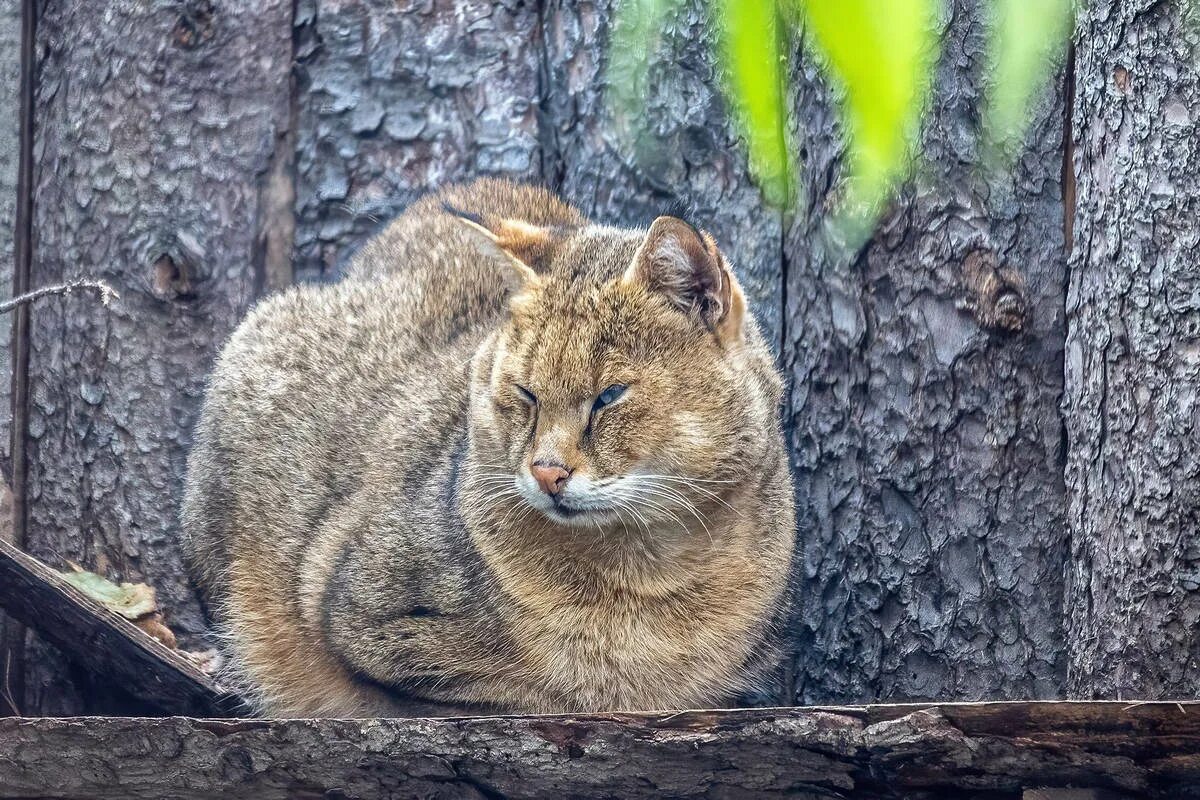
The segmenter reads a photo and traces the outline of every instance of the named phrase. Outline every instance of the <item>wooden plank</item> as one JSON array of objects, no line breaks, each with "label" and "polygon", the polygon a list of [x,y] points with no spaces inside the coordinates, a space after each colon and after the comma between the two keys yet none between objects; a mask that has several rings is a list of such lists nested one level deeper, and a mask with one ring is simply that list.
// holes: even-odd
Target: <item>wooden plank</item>
[{"label": "wooden plank", "polygon": [[167,713],[182,714],[230,714],[238,705],[237,699],[223,691],[189,660],[158,642],[129,621],[79,592],[45,565],[0,539],[0,606],[14,618],[37,630],[42,637],[88,669],[96,672],[130,695]]},{"label": "wooden plank", "polygon": [[[190,433],[214,354],[263,286],[271,226],[262,219],[278,207],[276,154],[290,121],[289,81],[292,63],[292,0],[223,3],[195,0],[173,3],[115,0],[106,3],[70,2],[38,4],[34,240],[32,284],[45,285],[87,275],[107,280],[122,297],[109,309],[82,295],[40,304],[30,318],[27,551],[53,564],[69,559],[106,577],[154,585],[171,628],[190,646],[201,647],[206,624],[177,547],[176,518]],[[123,700],[80,688],[67,665],[36,640],[26,663],[26,713],[120,712]]]},{"label": "wooden plank", "polygon": [[347,720],[233,720],[102,718],[0,720],[0,797],[180,798],[389,797],[460,798],[572,797],[577,798],[765,798],[839,796],[859,799],[981,797],[1020,799],[1024,790],[1084,789],[1098,797],[1187,798],[1200,792],[1200,703],[1008,704],[731,710],[573,716]]}]

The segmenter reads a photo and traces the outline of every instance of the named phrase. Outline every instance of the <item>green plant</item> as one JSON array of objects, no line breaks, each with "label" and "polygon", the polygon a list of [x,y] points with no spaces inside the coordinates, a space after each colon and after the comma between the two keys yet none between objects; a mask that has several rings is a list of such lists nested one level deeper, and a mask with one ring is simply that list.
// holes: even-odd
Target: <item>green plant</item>
[{"label": "green plant", "polygon": [[[847,137],[849,170],[842,192],[841,218],[865,235],[898,182],[907,175],[913,162],[921,120],[928,103],[939,50],[939,27],[945,0],[711,0],[727,94],[746,143],[751,170],[769,202],[787,209],[794,201],[795,163],[788,137],[788,78],[794,40],[803,38],[806,57],[815,58],[830,81],[841,89],[842,124]],[[1054,56],[1064,50],[1071,26],[1071,0],[989,0],[988,86],[981,133],[993,152],[1010,153],[1022,138],[1031,102]],[[658,45],[658,33],[685,0],[623,0],[619,3],[609,68],[623,76],[614,102],[628,118],[646,87],[649,56]]]}]

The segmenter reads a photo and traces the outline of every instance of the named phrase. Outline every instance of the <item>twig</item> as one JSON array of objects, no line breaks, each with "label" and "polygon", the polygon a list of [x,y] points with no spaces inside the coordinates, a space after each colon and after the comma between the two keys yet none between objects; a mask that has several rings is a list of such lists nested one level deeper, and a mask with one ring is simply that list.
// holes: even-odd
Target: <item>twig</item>
[{"label": "twig", "polygon": [[21,305],[31,302],[45,296],[55,294],[68,294],[77,289],[89,289],[99,293],[101,302],[107,307],[114,299],[119,299],[119,294],[109,285],[99,280],[84,278],[80,278],[63,284],[44,286],[0,303],[0,314],[9,312]]},{"label": "twig", "polygon": [[17,716],[21,716],[21,711],[14,699],[11,692],[10,678],[11,666],[11,650],[5,651],[4,675],[3,690],[0,694],[12,710],[13,714]]}]

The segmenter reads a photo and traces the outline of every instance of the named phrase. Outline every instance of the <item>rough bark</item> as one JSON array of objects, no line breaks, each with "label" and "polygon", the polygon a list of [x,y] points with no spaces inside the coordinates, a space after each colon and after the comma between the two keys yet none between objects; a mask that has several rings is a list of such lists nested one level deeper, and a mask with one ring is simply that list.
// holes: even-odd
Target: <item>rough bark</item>
[{"label": "rough bark", "polygon": [[[53,564],[71,560],[110,577],[153,584],[172,628],[187,642],[204,630],[199,606],[184,572],[176,543],[176,512],[190,430],[214,352],[255,294],[264,181],[277,139],[288,123],[292,6],[287,0],[217,4],[204,0],[163,4],[124,0],[109,3],[69,2],[46,4],[38,23],[35,249],[32,282],[36,285],[90,275],[108,280],[121,294],[121,302],[108,309],[81,295],[46,301],[36,309],[31,330],[28,517],[27,549]],[[77,694],[60,658],[38,644],[27,674],[26,713],[77,713],[97,707]]]},{"label": "rough bark", "polygon": [[976,132],[984,42],[979,3],[955,2],[947,17],[942,57],[915,185],[897,198],[867,245],[850,253],[825,233],[828,210],[836,201],[842,154],[835,109],[807,60],[795,79],[799,147],[805,156],[799,210],[786,238],[787,326],[785,364],[792,378],[791,415],[801,554],[795,639],[795,702],[1055,697],[1063,690],[1062,570],[1065,550],[1061,431],[1057,412],[1062,381],[1064,255],[1060,187],[1062,112],[1052,88],[1039,105],[1025,148],[1010,171],[983,172]]},{"label": "rough bark", "polygon": [[658,214],[681,213],[711,231],[732,262],[770,342],[780,342],[782,301],[781,260],[781,214],[766,207],[746,170],[745,155],[731,129],[719,92],[720,77],[712,63],[713,32],[700,2],[689,2],[664,28],[660,50],[645,54],[650,59],[648,89],[629,134],[615,117],[608,96],[611,77],[606,71],[614,2],[607,0],[572,2],[546,0],[542,14],[545,48],[542,94],[542,134],[544,170],[547,182],[590,216],[605,223],[648,227]]},{"label": "rough bark", "polygon": [[325,720],[257,721],[105,718],[50,720],[0,719],[0,797],[91,798],[98,799],[246,797],[261,800],[302,797],[377,798],[764,798],[984,798],[1017,800],[1025,789],[1073,787],[1115,791],[1111,796],[1172,800],[1200,796],[1200,770],[1191,745],[1200,734],[1200,706],[1169,704],[1018,704],[924,707],[860,707],[584,716],[395,720]]},{"label": "rough bark", "polygon": [[495,3],[455,0],[396,3],[389,0],[300,0],[296,22],[299,60],[297,167],[297,277],[306,280],[337,277],[339,265],[377,228],[430,188],[483,173],[535,179],[540,176],[536,112],[539,30],[536,4],[511,0]]},{"label": "rough bark", "polygon": [[[0,266],[0,300],[11,296],[15,248],[18,167],[19,163],[19,135],[20,115],[11,111],[19,108],[21,70],[21,0],[0,0],[0,108],[11,110],[0,118]],[[11,397],[11,349],[0,346],[0,458],[7,465],[10,449]],[[7,334],[11,327],[12,317],[0,319],[0,330]],[[7,342],[9,337],[5,334],[0,340]]]},{"label": "rough bark", "polygon": [[1200,139],[1200,71],[1196,63],[1197,30],[1182,19],[1182,3],[1098,1],[1090,4],[1082,17],[1077,46],[1075,148],[1078,200],[1068,296],[1065,416],[1069,441],[1068,476],[1072,554],[1069,589],[1070,691],[1082,697],[1194,697],[1200,676],[1200,547],[1194,535],[1200,522],[1200,328]]},{"label": "rough bark", "polygon": [[127,620],[78,591],[51,569],[6,542],[0,541],[0,607],[82,665],[118,686],[126,693],[162,712],[180,714],[229,714],[241,705],[239,700],[223,692],[198,667],[177,651],[169,649]]}]

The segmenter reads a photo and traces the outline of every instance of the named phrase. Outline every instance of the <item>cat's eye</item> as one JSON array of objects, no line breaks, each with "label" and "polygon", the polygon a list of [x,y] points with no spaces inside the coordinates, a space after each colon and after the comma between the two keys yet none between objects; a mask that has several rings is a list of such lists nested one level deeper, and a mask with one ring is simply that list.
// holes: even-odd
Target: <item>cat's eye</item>
[{"label": "cat's eye", "polygon": [[627,388],[625,385],[617,384],[613,384],[604,389],[597,397],[593,405],[592,410],[593,414],[605,407],[617,401],[625,392]]},{"label": "cat's eye", "polygon": [[528,405],[532,406],[536,406],[538,402],[537,398],[534,394],[524,387],[518,384],[514,384],[517,392]]}]

